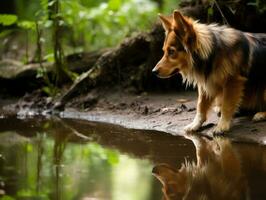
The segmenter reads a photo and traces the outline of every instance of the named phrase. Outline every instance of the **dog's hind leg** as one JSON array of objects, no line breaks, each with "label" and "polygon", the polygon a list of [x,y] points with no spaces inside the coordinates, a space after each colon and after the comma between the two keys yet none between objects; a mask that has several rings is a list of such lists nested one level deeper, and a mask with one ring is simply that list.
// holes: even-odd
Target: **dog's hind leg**
[{"label": "dog's hind leg", "polygon": [[222,98],[223,100],[221,108],[221,116],[217,125],[214,130],[214,134],[218,134],[223,133],[229,130],[230,129],[231,121],[233,117],[234,114],[238,108],[241,102],[243,94],[244,86],[246,79],[240,76],[232,78],[231,78],[226,84],[223,90],[223,96]]},{"label": "dog's hind leg", "polygon": [[217,115],[219,118],[221,114],[222,97],[222,95],[220,94],[216,96],[215,101],[213,108],[213,110]]},{"label": "dog's hind leg", "polygon": [[257,112],[253,117],[253,119],[251,119],[255,122],[264,121],[266,120],[266,112]]},{"label": "dog's hind leg", "polygon": [[[262,112],[258,112],[254,115],[252,120],[255,122],[264,121],[266,120],[266,111],[260,111]],[[261,104],[260,107],[265,108],[266,102],[266,89],[264,89],[263,94],[263,101],[261,102],[262,106]]]}]

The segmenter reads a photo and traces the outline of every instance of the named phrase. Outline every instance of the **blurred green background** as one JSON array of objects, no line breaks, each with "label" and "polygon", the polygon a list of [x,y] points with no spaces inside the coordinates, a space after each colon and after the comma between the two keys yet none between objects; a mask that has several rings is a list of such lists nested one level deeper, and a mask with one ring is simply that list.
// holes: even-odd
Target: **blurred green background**
[{"label": "blurred green background", "polygon": [[[139,31],[149,30],[157,18],[157,12],[169,13],[178,6],[179,0],[88,0],[59,0],[60,7],[59,12],[62,41],[65,54],[96,50],[96,49],[109,47],[117,45],[122,39]],[[36,45],[36,23],[38,23],[39,28],[42,32],[41,41],[43,45],[43,58],[49,61],[53,61],[52,29],[53,23],[53,17],[50,12],[50,8],[55,2],[55,0],[15,0],[11,1],[2,1],[0,12],[0,39],[3,45],[0,48],[0,55],[3,57],[9,57],[13,58],[12,51],[19,47],[21,52],[15,52],[16,55],[25,62],[29,62],[30,57],[34,57]],[[5,55],[5,52],[9,52],[9,55]]]}]

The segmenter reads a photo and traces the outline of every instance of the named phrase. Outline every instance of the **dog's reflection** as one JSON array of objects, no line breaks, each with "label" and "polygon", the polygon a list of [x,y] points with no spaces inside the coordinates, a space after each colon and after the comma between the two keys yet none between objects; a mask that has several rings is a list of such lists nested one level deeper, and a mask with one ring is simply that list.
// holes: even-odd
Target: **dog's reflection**
[{"label": "dog's reflection", "polygon": [[163,187],[162,189],[165,200],[240,200],[244,200],[249,199],[249,193],[247,181],[244,175],[239,155],[236,150],[227,139],[218,138],[213,140],[210,140],[193,135],[187,136],[195,145],[197,157],[197,163],[185,161],[179,169],[176,169],[166,164],[162,164],[158,165],[153,168],[153,175],[162,183]]}]

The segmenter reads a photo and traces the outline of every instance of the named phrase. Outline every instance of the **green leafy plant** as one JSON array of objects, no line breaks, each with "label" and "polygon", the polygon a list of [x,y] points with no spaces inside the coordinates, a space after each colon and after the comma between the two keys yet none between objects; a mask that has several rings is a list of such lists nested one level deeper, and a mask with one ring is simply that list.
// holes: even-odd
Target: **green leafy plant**
[{"label": "green leafy plant", "polygon": [[97,6],[91,7],[87,7],[76,1],[64,0],[66,1],[62,1],[62,17],[64,18],[66,27],[70,28],[73,33],[72,42],[82,50],[93,50],[116,45],[125,37],[135,31],[144,30],[156,19],[158,10],[156,3],[146,0],[130,0],[126,1],[122,0],[111,0],[99,3]]},{"label": "green leafy plant", "polygon": [[18,18],[16,15],[8,14],[0,14],[0,25],[7,26],[9,26],[15,24],[17,22]]}]

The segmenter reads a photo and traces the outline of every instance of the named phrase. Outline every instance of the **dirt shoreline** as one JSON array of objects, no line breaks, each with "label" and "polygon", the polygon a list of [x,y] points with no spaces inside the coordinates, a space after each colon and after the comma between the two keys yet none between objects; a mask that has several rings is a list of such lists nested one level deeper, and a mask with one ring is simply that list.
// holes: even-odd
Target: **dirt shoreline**
[{"label": "dirt shoreline", "polygon": [[[183,130],[184,126],[192,121],[196,112],[196,102],[197,96],[196,92],[189,92],[158,94],[153,94],[131,95],[120,92],[121,93],[112,93],[106,95],[98,101],[96,105],[86,111],[78,111],[77,109],[67,108],[65,111],[60,113],[60,116],[64,118],[71,118],[102,122],[120,125],[127,128],[153,130],[165,132],[174,135],[184,136],[185,132]],[[255,123],[251,121],[251,116],[247,116],[243,117],[236,117],[233,122],[233,126],[230,132],[225,135],[225,137],[229,137],[232,141],[241,142],[256,143],[266,145],[266,122]],[[211,132],[213,125],[217,123],[218,117],[213,111],[209,113],[209,120],[205,123],[205,127],[200,132],[196,133],[210,137],[213,137]]]},{"label": "dirt shoreline", "polygon": [[[182,136],[186,133],[183,130],[184,126],[190,123],[193,119],[196,112],[196,102],[197,96],[196,92],[165,93],[152,94],[144,93],[140,95],[135,95],[120,91],[121,92],[105,92],[99,96],[90,95],[82,105],[77,106],[77,102],[81,103],[79,99],[67,106],[65,110],[59,113],[60,117],[65,118],[79,119],[84,120],[109,123],[133,129],[140,129],[161,131],[169,134]],[[251,121],[251,116],[246,116],[244,117],[238,117],[234,118],[232,129],[224,136],[231,139],[232,141],[254,143],[266,145],[266,122],[255,123]],[[3,108],[5,114],[11,111],[16,112],[19,117],[33,116],[36,114],[46,115],[47,114],[40,105],[38,111],[27,107],[23,101],[19,103],[17,103],[22,105],[19,109],[19,105],[14,106],[6,105]],[[209,114],[209,119],[205,124],[205,128],[194,134],[206,135],[204,136],[213,137],[211,133],[213,125],[217,123],[218,116],[212,111]],[[28,104],[32,105],[32,101]]]}]

